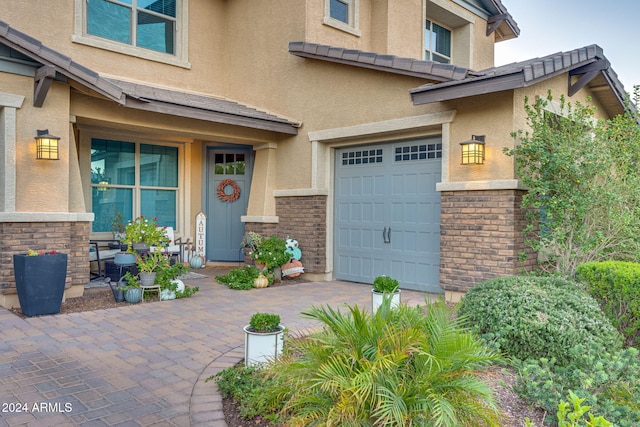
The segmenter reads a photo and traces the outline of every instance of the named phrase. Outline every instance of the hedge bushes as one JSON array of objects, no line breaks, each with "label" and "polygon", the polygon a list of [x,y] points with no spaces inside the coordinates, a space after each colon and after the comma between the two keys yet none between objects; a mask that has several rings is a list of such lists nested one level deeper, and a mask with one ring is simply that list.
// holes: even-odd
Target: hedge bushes
[{"label": "hedge bushes", "polygon": [[599,303],[606,316],[624,337],[626,346],[640,346],[640,264],[628,262],[606,261],[608,262],[595,262],[580,264],[577,269],[576,277],[585,283],[588,291]]},{"label": "hedge bushes", "polygon": [[559,365],[567,364],[570,360],[568,350],[579,344],[597,343],[610,350],[615,350],[621,347],[621,340],[618,333],[601,311],[597,302],[575,283],[558,277],[527,277],[498,278],[485,282],[471,289],[463,299],[460,308],[460,314],[468,319],[469,324],[489,342],[493,342],[507,355],[521,360],[547,358],[556,360]]}]

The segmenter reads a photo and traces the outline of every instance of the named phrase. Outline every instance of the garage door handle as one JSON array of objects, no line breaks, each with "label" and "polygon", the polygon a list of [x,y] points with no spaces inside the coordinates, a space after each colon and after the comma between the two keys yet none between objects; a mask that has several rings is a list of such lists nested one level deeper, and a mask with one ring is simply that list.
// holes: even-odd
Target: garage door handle
[{"label": "garage door handle", "polygon": [[391,228],[389,227],[388,231],[386,227],[383,230],[383,242],[386,243],[390,243],[391,232]]}]

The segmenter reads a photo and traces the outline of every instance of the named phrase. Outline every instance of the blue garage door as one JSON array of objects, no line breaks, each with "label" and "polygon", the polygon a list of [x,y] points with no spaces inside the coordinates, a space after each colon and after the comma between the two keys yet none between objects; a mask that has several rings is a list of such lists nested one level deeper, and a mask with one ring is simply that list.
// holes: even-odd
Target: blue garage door
[{"label": "blue garage door", "polygon": [[440,195],[436,190],[436,183],[441,180],[442,143],[440,136],[421,139],[339,149],[336,153],[335,176],[334,262],[336,278],[342,280],[371,283],[377,275],[389,275],[399,280],[402,288],[438,293],[443,292],[439,285],[440,243]]}]

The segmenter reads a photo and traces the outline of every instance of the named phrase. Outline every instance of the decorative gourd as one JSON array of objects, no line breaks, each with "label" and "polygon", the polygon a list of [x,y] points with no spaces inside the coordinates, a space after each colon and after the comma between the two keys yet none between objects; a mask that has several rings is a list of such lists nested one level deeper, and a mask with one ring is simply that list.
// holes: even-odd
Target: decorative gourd
[{"label": "decorative gourd", "polygon": [[298,260],[294,259],[287,263],[282,266],[282,275],[288,277],[294,278],[300,276],[304,271],[302,263]]},{"label": "decorative gourd", "polygon": [[193,256],[190,261],[190,265],[192,268],[197,269],[202,268],[203,264],[203,261],[201,256]]},{"label": "decorative gourd", "polygon": [[264,288],[268,287],[269,282],[267,277],[262,274],[260,274],[254,281],[254,287],[257,288]]}]

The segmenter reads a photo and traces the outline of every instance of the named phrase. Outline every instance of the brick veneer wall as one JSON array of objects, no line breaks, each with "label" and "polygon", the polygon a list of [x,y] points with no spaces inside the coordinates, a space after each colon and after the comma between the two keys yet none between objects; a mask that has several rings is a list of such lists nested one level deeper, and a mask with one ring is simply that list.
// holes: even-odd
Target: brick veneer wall
[{"label": "brick veneer wall", "polygon": [[13,263],[13,254],[26,253],[28,249],[51,251],[52,250],[68,254],[67,275],[65,289],[69,289],[73,285],[87,285],[89,278],[89,238],[90,222],[36,222],[34,223],[0,223],[0,294],[7,295],[16,293]]},{"label": "brick veneer wall", "polygon": [[[294,196],[292,197],[277,197],[276,202],[276,212],[279,218],[279,223],[245,223],[245,230],[257,232],[265,236],[277,235],[284,239],[288,236],[297,240],[303,255],[302,260],[306,273],[326,273],[326,210],[327,196]],[[250,263],[250,258],[245,257],[246,262]]]},{"label": "brick veneer wall", "polygon": [[[486,191],[458,191],[441,193],[441,260],[440,277],[441,285],[446,291],[466,292],[478,283],[491,278],[518,274],[535,268],[536,258],[535,252],[525,245],[522,232],[526,224],[525,213],[520,207],[524,192],[520,190],[488,190]],[[526,261],[519,261],[521,252],[527,254]]]}]

